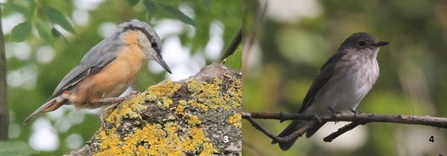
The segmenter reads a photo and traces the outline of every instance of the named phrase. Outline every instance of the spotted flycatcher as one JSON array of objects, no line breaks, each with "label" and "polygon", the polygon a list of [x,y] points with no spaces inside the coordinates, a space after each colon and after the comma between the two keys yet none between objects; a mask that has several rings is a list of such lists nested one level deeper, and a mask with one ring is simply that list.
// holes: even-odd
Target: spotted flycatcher
[{"label": "spotted flycatcher", "polygon": [[[337,51],[322,67],[318,76],[313,82],[304,99],[301,107],[298,113],[305,114],[312,114],[321,115],[350,110],[355,110],[359,103],[370,90],[377,79],[379,75],[379,67],[376,58],[380,47],[388,44],[388,42],[381,42],[371,35],[364,32],[359,32],[352,35],[345,40]],[[289,126],[278,135],[280,137],[288,136],[297,130],[303,127],[311,121],[303,121],[293,120]],[[306,137],[309,138],[326,123],[321,123],[306,131]],[[286,143],[279,143],[280,148],[285,151],[289,149],[294,143],[298,137]]]}]

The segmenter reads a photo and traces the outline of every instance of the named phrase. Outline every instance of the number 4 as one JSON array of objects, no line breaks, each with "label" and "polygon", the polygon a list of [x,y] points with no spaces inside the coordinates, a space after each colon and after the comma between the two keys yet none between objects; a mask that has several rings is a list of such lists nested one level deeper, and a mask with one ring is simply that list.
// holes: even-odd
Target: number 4
[{"label": "number 4", "polygon": [[434,137],[432,135],[429,139],[429,141],[433,143],[434,141]]}]

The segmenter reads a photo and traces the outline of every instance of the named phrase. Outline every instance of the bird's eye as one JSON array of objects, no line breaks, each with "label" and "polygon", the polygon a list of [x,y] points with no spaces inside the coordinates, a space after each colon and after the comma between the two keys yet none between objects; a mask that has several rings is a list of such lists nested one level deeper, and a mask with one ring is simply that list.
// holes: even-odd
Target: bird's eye
[{"label": "bird's eye", "polygon": [[156,42],[152,42],[151,45],[151,47],[156,47],[157,45],[157,43]]},{"label": "bird's eye", "polygon": [[361,46],[365,46],[366,44],[366,42],[364,41],[360,41],[357,43]]}]

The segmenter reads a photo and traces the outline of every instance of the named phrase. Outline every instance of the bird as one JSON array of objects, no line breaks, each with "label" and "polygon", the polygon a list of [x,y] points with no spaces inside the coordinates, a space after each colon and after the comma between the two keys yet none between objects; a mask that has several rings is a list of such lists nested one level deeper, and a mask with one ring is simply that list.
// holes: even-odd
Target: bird
[{"label": "bird", "polygon": [[24,125],[41,113],[53,111],[64,105],[73,105],[78,109],[83,108],[92,109],[124,100],[117,97],[125,91],[135,79],[147,60],[154,60],[169,73],[172,73],[169,67],[163,59],[161,54],[162,48],[161,39],[152,27],[148,24],[137,19],[133,19],[128,22],[121,23],[116,32],[103,40],[88,51],[84,56],[78,65],[73,68],[61,81],[54,91],[52,95],[47,101],[24,120]]},{"label": "bird", "polygon": [[[365,32],[359,32],[351,35],[341,44],[336,53],[332,55],[329,59],[321,68],[319,74],[314,80],[306,95],[298,112],[299,114],[320,115],[332,114],[350,110],[354,112],[356,108],[375,83],[379,76],[379,67],[376,58],[381,46],[389,45],[389,42],[380,41],[371,35]],[[293,120],[277,137],[284,137],[289,135],[308,124],[311,121],[305,121]],[[285,143],[279,143],[280,148],[284,151],[288,150],[295,142],[300,137],[296,137]],[[309,129],[306,133],[307,138],[311,137],[315,132],[326,123],[322,122]],[[272,145],[278,142],[272,141]]]}]

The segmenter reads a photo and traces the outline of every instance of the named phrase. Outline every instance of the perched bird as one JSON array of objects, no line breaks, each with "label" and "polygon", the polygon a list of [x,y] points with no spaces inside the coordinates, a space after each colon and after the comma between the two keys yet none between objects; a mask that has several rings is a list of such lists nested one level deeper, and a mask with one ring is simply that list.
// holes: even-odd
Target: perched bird
[{"label": "perched bird", "polygon": [[[343,42],[337,51],[323,66],[320,70],[318,77],[314,80],[305,97],[298,113],[305,114],[314,114],[318,115],[325,114],[332,114],[336,112],[340,112],[350,110],[354,111],[361,101],[370,90],[377,79],[379,75],[379,67],[376,58],[379,51],[379,47],[387,45],[389,43],[379,41],[370,34],[364,32],[360,32],[351,35]],[[311,121],[301,121],[295,120],[278,135],[280,137],[288,136],[309,123]],[[291,147],[298,137],[286,143],[279,143],[280,148],[285,151]],[[306,133],[307,139],[326,123],[322,123],[310,129]],[[274,140],[272,143],[276,143]]]},{"label": "perched bird", "polygon": [[130,85],[134,81],[140,70],[148,59],[154,60],[160,64],[167,72],[172,73],[169,67],[165,62],[160,54],[161,50],[161,41],[159,37],[152,27],[145,23],[135,19],[128,22],[123,23],[118,26],[118,30],[112,35],[106,38],[91,49],[83,58],[80,63],[69,72],[62,80],[56,88],[49,100],[25,119],[24,123],[28,122],[41,112],[45,112],[54,111],[64,104],[74,104],[76,108],[96,108],[116,102],[121,100],[116,97],[123,93]]}]

